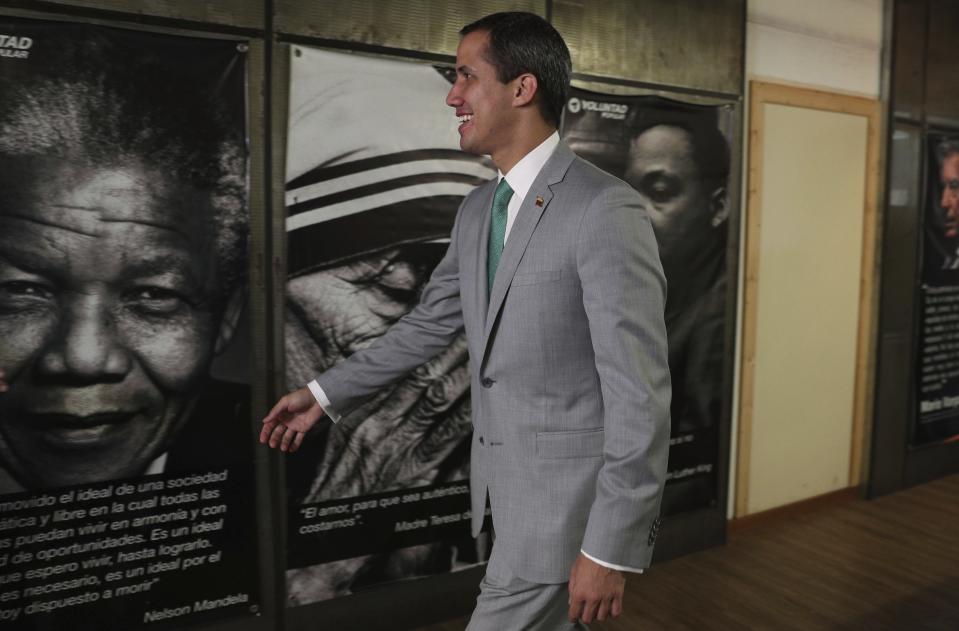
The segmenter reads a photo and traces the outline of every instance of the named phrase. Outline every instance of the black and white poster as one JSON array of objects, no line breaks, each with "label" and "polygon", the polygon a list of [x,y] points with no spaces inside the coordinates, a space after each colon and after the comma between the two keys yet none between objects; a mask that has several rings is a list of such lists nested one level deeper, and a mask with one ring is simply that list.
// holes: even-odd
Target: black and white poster
[{"label": "black and white poster", "polygon": [[0,22],[0,329],[0,363],[11,388],[0,396],[0,627],[28,629],[133,629],[152,626],[180,626],[258,611],[253,501],[252,444],[247,362],[249,341],[243,317],[246,302],[247,248],[246,48],[243,44],[80,25],[3,18]]},{"label": "black and white poster", "polygon": [[[292,49],[286,192],[288,251],[285,338],[287,388],[301,388],[319,373],[372,342],[415,305],[430,274],[446,250],[457,208],[467,193],[496,174],[489,160],[460,152],[454,111],[444,103],[451,84],[451,70],[425,64],[324,51],[297,46]],[[469,534],[469,449],[471,433],[466,342],[464,337],[408,377],[335,424],[323,420],[296,453],[286,459],[289,500],[287,570],[288,605],[300,605],[344,595],[387,581],[450,571],[485,560],[485,547]]]},{"label": "black and white poster", "polygon": [[672,379],[671,440],[667,482],[662,506],[664,515],[713,506],[717,499],[720,418],[729,398],[724,383],[724,367],[732,350],[724,347],[728,277],[726,261],[729,204],[730,136],[733,124],[732,109],[722,106],[700,106],[652,96],[612,96],[573,88],[567,104],[561,132],[564,139],[577,154],[632,185],[645,198],[668,285],[666,312],[670,374]]},{"label": "black and white poster", "polygon": [[923,220],[922,258],[920,293],[920,324],[917,358],[917,397],[916,422],[911,443],[917,445],[959,438],[959,134],[948,135],[932,133],[927,136],[927,168],[926,209]]}]

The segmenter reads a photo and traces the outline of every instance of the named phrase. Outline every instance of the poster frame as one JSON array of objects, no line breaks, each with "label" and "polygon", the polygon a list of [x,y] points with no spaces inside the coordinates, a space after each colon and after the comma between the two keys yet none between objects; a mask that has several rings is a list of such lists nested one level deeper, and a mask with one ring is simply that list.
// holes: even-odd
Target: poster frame
[{"label": "poster frame", "polygon": [[[932,197],[935,162],[933,139],[937,144],[948,138],[959,141],[959,124],[947,122],[942,119],[930,117],[925,124],[916,128],[920,138],[919,174],[917,218],[917,245],[915,255],[915,265],[917,280],[913,288],[913,303],[912,342],[910,351],[911,385],[908,396],[909,406],[908,422],[905,431],[905,443],[908,460],[927,449],[939,447],[959,442],[959,433],[946,437],[918,442],[920,415],[917,407],[920,369],[918,361],[921,355],[923,320],[922,299],[927,250],[927,232],[931,204],[937,203]],[[959,408],[953,416],[959,418]]]},{"label": "poster frame", "polygon": [[[269,76],[265,61],[269,49],[263,29],[197,22],[154,16],[127,15],[104,10],[85,10],[81,7],[62,5],[55,7],[30,8],[32,3],[26,1],[22,6],[0,7],[0,17],[96,26],[146,33],[228,41],[249,45],[245,77],[248,202],[250,225],[248,268],[249,294],[245,305],[250,321],[250,431],[259,427],[256,411],[264,408],[273,395],[264,376],[268,374],[268,352],[272,336],[257,332],[270,330],[265,323],[267,302],[256,298],[255,288],[266,287],[269,278],[268,233],[270,178],[266,176],[266,147],[263,120],[269,105],[264,87]],[[262,544],[270,539],[274,526],[270,519],[280,461],[279,455],[265,448],[255,447],[253,466],[258,583],[260,611],[256,616],[229,617],[191,627],[211,631],[268,631],[281,628],[283,586],[273,579],[280,571],[277,565],[281,548]],[[160,623],[156,628],[167,628]]]}]

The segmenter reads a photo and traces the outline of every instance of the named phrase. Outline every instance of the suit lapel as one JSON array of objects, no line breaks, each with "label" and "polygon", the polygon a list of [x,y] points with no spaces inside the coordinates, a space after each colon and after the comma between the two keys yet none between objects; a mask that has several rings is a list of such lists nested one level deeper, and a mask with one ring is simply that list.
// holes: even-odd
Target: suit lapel
[{"label": "suit lapel", "polygon": [[[484,334],[488,336],[495,317],[502,304],[516,270],[535,228],[552,198],[552,194],[547,187],[538,188],[534,185],[530,189],[519,210],[507,240],[498,266],[490,295]],[[538,195],[544,202],[539,206],[534,201]]]},{"label": "suit lapel", "polygon": [[[575,155],[571,150],[561,141],[532,184],[523,201],[506,242],[489,297],[482,346],[485,355],[490,335],[513,278],[534,231],[554,195],[549,186],[561,182]],[[490,220],[488,211],[485,222],[486,234],[482,248],[482,272],[486,270],[488,236]],[[480,283],[484,290],[487,283],[484,275]],[[537,203],[539,197],[543,203]]]},{"label": "suit lapel", "polygon": [[[476,237],[476,253],[475,257],[476,265],[474,276],[474,293],[477,305],[484,309],[488,308],[487,273],[489,236],[491,220],[491,208],[493,195],[498,181],[495,178],[486,184],[487,190],[477,197],[482,205],[480,209],[480,228]],[[485,319],[480,319],[481,324],[485,324]]]}]

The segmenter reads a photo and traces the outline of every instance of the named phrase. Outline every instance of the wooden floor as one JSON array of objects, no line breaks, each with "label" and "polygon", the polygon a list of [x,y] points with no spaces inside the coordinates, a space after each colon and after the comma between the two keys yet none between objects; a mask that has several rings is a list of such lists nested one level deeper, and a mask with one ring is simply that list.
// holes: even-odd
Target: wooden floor
[{"label": "wooden floor", "polygon": [[[821,506],[802,513],[759,519],[730,531],[727,545],[654,566],[647,574],[628,579],[624,614],[618,620],[591,624],[593,631],[750,629],[789,630],[959,630],[959,474],[872,501],[850,500],[837,505]],[[466,618],[423,628],[418,631],[453,631],[465,628]]]}]

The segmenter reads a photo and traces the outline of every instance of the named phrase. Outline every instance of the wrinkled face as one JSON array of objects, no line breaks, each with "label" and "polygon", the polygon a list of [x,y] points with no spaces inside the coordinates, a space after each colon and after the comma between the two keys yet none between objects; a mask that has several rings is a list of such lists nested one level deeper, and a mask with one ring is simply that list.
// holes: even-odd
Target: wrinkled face
[{"label": "wrinkled face", "polygon": [[724,209],[721,191],[707,191],[693,156],[693,147],[687,131],[678,127],[661,125],[647,130],[633,141],[630,148],[625,180],[646,198],[651,221],[657,240],[663,265],[670,280],[678,276],[677,271],[710,241],[713,221]]},{"label": "wrinkled face", "polygon": [[173,435],[186,419],[211,362],[219,330],[221,307],[213,297],[216,280],[209,216],[191,195],[169,185],[162,175],[131,164],[109,168],[80,168],[65,162],[49,162],[30,175],[28,184],[7,183],[0,209],[0,364],[7,372],[11,389],[0,397],[0,455],[6,467],[28,488],[77,484],[136,475],[168,447]]},{"label": "wrinkled face", "polygon": [[943,210],[944,236],[950,239],[956,239],[959,235],[959,153],[954,153],[949,155],[944,159],[941,171],[942,196],[939,204]]},{"label": "wrinkled face", "polygon": [[409,245],[291,279],[287,286],[288,305],[286,331],[287,367],[287,381],[290,387],[300,387],[337,362],[370,344],[416,304],[421,290],[442,253],[436,245]]},{"label": "wrinkled face", "polygon": [[493,155],[498,149],[508,146],[512,140],[514,119],[511,105],[513,94],[512,82],[504,84],[498,80],[495,67],[488,61],[485,54],[488,46],[488,34],[484,31],[473,31],[463,37],[458,47],[456,60],[457,78],[446,99],[446,103],[455,109],[455,114],[461,121],[459,128],[461,150],[482,155]]}]

